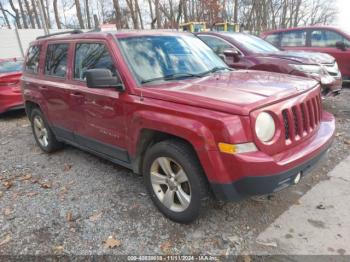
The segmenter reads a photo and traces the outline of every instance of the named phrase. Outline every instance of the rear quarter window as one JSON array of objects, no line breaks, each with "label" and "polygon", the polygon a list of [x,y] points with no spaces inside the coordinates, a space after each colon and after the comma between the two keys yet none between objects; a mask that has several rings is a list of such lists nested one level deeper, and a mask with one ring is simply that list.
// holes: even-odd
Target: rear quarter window
[{"label": "rear quarter window", "polygon": [[64,78],[66,76],[67,68],[67,61],[68,49],[69,45],[65,43],[63,44],[49,44],[47,48],[45,63],[45,74],[47,75]]},{"label": "rear quarter window", "polygon": [[38,74],[39,60],[40,56],[41,46],[35,45],[36,46],[32,46],[28,49],[27,58],[25,64],[24,70],[27,72],[36,74],[37,72]]}]

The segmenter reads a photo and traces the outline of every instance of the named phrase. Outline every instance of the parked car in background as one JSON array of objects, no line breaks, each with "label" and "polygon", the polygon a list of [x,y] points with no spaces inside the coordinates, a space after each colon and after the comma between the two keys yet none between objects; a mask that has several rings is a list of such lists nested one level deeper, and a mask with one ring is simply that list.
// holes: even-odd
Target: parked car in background
[{"label": "parked car in background", "polygon": [[245,70],[232,70],[206,45],[192,34],[168,32],[103,32],[80,33],[75,30],[73,35],[47,36],[31,43],[27,53],[22,81],[26,112],[31,122],[34,137],[39,147],[47,153],[56,150],[65,142],[126,167],[144,176],[145,184],[155,205],[168,217],[178,222],[187,223],[193,221],[205,207],[211,191],[221,200],[235,200],[246,196],[275,192],[299,182],[318,161],[330,147],[335,128],[335,121],[332,115],[322,110],[319,83],[311,79],[268,72]]},{"label": "parked car in background", "polygon": [[350,33],[335,27],[323,26],[314,26],[310,27],[305,27],[286,29],[264,32],[261,36],[267,41],[278,47],[282,48],[285,50],[300,50],[327,53],[335,57],[338,63],[344,82],[350,83]]},{"label": "parked car in background", "polygon": [[342,87],[342,79],[335,59],[331,56],[326,54],[318,53],[295,51],[281,51],[281,50],[262,39],[245,33],[221,32],[203,32],[196,35],[201,39],[219,55],[230,67],[238,69],[247,69],[268,71],[288,74],[313,78],[321,83],[322,87],[322,94],[325,96],[338,94]]},{"label": "parked car in background", "polygon": [[22,69],[23,59],[15,58],[9,59],[0,59],[0,113],[11,110],[18,109],[23,107],[23,100],[20,85],[20,78],[22,74]]}]

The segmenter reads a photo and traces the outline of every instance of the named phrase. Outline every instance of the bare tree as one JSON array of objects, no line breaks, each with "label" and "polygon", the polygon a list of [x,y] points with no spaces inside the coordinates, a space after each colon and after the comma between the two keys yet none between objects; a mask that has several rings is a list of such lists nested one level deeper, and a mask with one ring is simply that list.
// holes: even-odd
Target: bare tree
[{"label": "bare tree", "polygon": [[61,26],[61,24],[59,16],[57,4],[57,0],[53,0],[53,4],[54,12],[56,23],[58,29],[59,29],[63,28]]},{"label": "bare tree", "polygon": [[85,29],[84,22],[82,14],[80,5],[80,1],[78,0],[74,0],[76,8],[76,11],[78,19],[79,25],[81,29]]},{"label": "bare tree", "polygon": [[11,29],[11,26],[6,13],[4,8],[3,7],[1,0],[0,3],[0,8],[2,12],[4,19],[8,28]]},{"label": "bare tree", "polygon": [[89,0],[85,0],[85,7],[86,13],[87,27],[90,28],[91,28],[91,20],[89,8]]},{"label": "bare tree", "polygon": [[31,0],[32,7],[32,11],[33,10],[36,23],[38,26],[38,28],[41,28],[41,24],[40,21],[36,7],[36,4],[34,0]]},{"label": "bare tree", "polygon": [[117,29],[121,29],[123,27],[122,18],[121,10],[119,2],[119,0],[113,0],[114,10],[115,8],[116,20],[116,25]]},{"label": "bare tree", "polygon": [[23,26],[26,30],[28,27],[28,25],[26,15],[24,11],[22,0],[18,0],[18,3],[22,19],[23,25]]},{"label": "bare tree", "polygon": [[28,0],[24,0],[25,5],[27,13],[28,14],[30,23],[32,28],[35,28],[35,24],[34,19],[32,15],[32,10],[31,12],[30,6]]},{"label": "bare tree", "polygon": [[11,8],[15,14],[14,16],[16,24],[19,29],[22,28],[20,21],[19,13],[18,10],[13,3],[13,0],[9,0],[9,1]]}]

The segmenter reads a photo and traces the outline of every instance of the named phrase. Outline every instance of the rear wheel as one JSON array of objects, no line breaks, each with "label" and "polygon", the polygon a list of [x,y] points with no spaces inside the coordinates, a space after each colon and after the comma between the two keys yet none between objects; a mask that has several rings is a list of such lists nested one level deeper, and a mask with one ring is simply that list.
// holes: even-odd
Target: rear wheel
[{"label": "rear wheel", "polygon": [[38,145],[42,150],[49,153],[54,151],[62,147],[62,143],[58,142],[49,126],[46,121],[42,113],[39,108],[34,108],[31,112],[30,116],[33,134]]},{"label": "rear wheel", "polygon": [[208,185],[200,164],[195,154],[189,145],[185,142],[174,140],[169,140],[160,142],[151,147],[146,153],[143,169],[144,176],[146,185],[151,197],[155,204],[162,213],[169,218],[177,222],[184,223],[189,223],[197,218],[208,199]]}]

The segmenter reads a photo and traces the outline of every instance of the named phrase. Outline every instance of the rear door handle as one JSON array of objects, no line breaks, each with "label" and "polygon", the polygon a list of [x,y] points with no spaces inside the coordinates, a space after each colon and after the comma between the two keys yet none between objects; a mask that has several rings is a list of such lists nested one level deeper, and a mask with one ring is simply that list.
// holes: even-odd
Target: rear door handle
[{"label": "rear door handle", "polygon": [[39,86],[40,91],[41,90],[44,90],[48,88],[45,86]]}]

